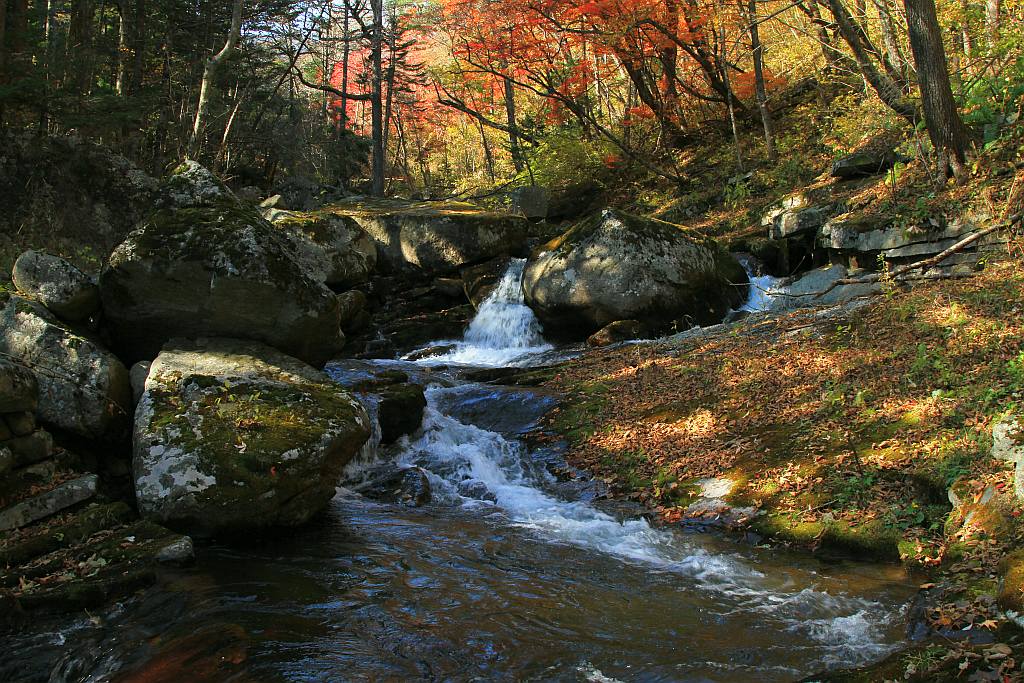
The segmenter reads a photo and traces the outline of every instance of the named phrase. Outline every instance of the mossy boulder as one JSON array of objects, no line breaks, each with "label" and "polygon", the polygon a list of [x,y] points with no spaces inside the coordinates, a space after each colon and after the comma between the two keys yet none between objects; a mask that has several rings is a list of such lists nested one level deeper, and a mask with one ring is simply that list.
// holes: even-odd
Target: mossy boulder
[{"label": "mossy boulder", "polygon": [[748,278],[739,262],[714,241],[670,223],[635,216],[615,210],[605,210],[580,221],[567,232],[540,248],[526,266],[523,283],[526,304],[534,310],[547,332],[580,340],[616,320],[635,320],[653,331],[721,322],[728,311],[746,300]]},{"label": "mossy boulder", "polygon": [[[153,359],[171,337],[229,336],[258,340],[315,365],[321,365],[344,346],[337,298],[304,260],[293,239],[258,215],[254,208],[243,206],[232,197],[203,199],[201,205],[161,209],[140,224],[114,252],[100,277],[102,307],[117,349],[130,361]],[[196,190],[204,198],[210,193]]]},{"label": "mossy boulder", "polygon": [[0,414],[24,411],[35,411],[38,403],[38,386],[34,373],[22,364],[13,362],[4,358],[0,358]]},{"label": "mossy boulder", "polygon": [[0,352],[34,370],[39,390],[37,413],[42,421],[86,438],[117,440],[126,435],[131,411],[131,396],[128,371],[119,359],[86,333],[75,329],[60,321],[47,309],[37,302],[18,296],[11,296],[0,310]]},{"label": "mossy boulder", "polygon": [[25,251],[16,261],[12,271],[12,279],[18,290],[24,292],[37,299],[60,318],[70,321],[79,321],[87,319],[99,310],[99,298],[98,289],[93,279],[67,261],[59,257],[33,250]]},{"label": "mossy boulder", "polygon": [[377,265],[377,245],[352,217],[320,212],[310,213],[280,212],[273,218],[274,225],[286,231],[295,239],[300,252],[306,258],[311,272],[333,289],[342,290],[361,284],[369,280]]},{"label": "mossy boulder", "polygon": [[383,200],[352,200],[329,207],[330,212],[353,217],[376,243],[382,268],[391,272],[418,272],[434,275],[453,273],[465,266],[482,262],[500,255],[524,254],[529,231],[529,222],[521,216],[487,212],[468,204],[431,205],[425,202],[407,202]]},{"label": "mossy boulder", "polygon": [[215,206],[226,202],[241,205],[240,201],[221,179],[208,169],[193,160],[185,160],[175,168],[172,172],[161,184],[157,205],[163,208],[191,208],[203,206]]},{"label": "mossy boulder", "polygon": [[324,374],[261,343],[227,339],[212,339],[196,341],[177,340],[170,342],[152,364],[135,417],[133,468],[136,496],[141,514],[146,518],[201,536],[302,524],[324,508],[333,496],[344,465],[355,455],[369,436],[369,419],[359,403]]}]

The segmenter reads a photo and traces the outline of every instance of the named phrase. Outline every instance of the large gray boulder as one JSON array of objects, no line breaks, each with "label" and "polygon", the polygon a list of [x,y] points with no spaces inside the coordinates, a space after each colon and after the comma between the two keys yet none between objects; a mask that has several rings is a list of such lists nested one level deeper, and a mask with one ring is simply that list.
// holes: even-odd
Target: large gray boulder
[{"label": "large gray boulder", "polygon": [[457,203],[434,205],[424,202],[406,202],[383,200],[351,200],[330,207],[331,212],[352,216],[377,244],[379,261],[386,271],[395,272],[409,271],[437,275],[452,273],[465,266],[484,261],[499,255],[524,254],[529,224],[524,217],[486,212],[472,205]]},{"label": "large gray boulder", "polygon": [[0,358],[0,414],[15,413],[25,411],[35,411],[38,403],[38,386],[34,373],[22,364],[13,362],[5,358]]},{"label": "large gray boulder", "polygon": [[259,216],[254,208],[245,206],[191,165],[184,166],[198,187],[189,192],[186,183],[174,178],[167,185],[173,189],[174,206],[161,209],[144,221],[114,251],[100,276],[100,292],[106,322],[121,353],[131,361],[153,359],[170,337],[231,336],[261,341],[318,366],[339,352],[344,343],[337,299],[316,273],[312,271],[292,238]]},{"label": "large gray boulder", "polygon": [[273,219],[274,225],[286,231],[295,239],[301,253],[306,258],[310,272],[333,289],[344,290],[368,281],[376,268],[377,260],[377,245],[352,217],[322,212],[312,213],[278,212]]},{"label": "large gray boulder", "polygon": [[240,201],[224,182],[208,169],[194,160],[185,160],[164,180],[160,187],[160,195],[156,204],[163,208],[189,208],[201,206],[214,206],[227,202],[241,205]]},{"label": "large gray boulder", "polygon": [[847,302],[857,298],[878,294],[883,288],[876,282],[841,284],[839,282],[850,277],[850,272],[845,266],[837,264],[810,271],[783,288],[772,297],[768,309],[778,311],[797,308],[831,306]]},{"label": "large gray boulder", "polygon": [[131,397],[128,371],[119,359],[90,337],[69,327],[37,302],[15,295],[0,299],[0,353],[10,356],[34,371],[39,389],[37,413],[43,421],[67,431],[91,439],[107,438],[116,440],[126,434],[131,408]]},{"label": "large gray boulder", "polygon": [[324,508],[333,496],[343,468],[369,437],[369,419],[359,403],[321,372],[260,343],[226,339],[195,341],[173,340],[152,364],[135,417],[133,467],[136,496],[142,516],[176,528],[203,535],[302,524]]},{"label": "large gray boulder", "polygon": [[528,263],[522,280],[526,303],[537,315],[547,333],[582,339],[613,321],[633,319],[653,331],[721,322],[728,311],[745,301],[748,279],[740,263],[714,241],[665,222],[635,216],[614,210],[606,210],[588,217],[545,246]]},{"label": "large gray boulder", "polygon": [[68,321],[79,321],[87,319],[99,310],[99,293],[96,285],[91,278],[69,262],[59,257],[32,250],[24,252],[16,261],[12,271],[12,279],[18,290],[27,294],[38,300],[59,317]]}]

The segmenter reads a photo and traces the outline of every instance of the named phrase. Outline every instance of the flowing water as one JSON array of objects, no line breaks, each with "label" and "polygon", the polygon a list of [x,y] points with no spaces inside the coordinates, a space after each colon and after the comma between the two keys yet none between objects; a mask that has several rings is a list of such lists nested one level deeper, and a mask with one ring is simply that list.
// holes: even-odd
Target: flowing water
[{"label": "flowing water", "polygon": [[[833,563],[702,534],[653,527],[642,518],[609,510],[602,502],[600,482],[553,476],[567,469],[556,448],[529,447],[525,439],[556,400],[541,390],[490,386],[460,379],[460,370],[445,370],[435,358],[422,361],[345,361],[327,368],[341,384],[354,384],[384,370],[399,368],[427,386],[428,404],[422,430],[390,447],[379,447],[379,432],[350,470],[349,488],[340,489],[327,514],[314,525],[246,547],[201,546],[197,566],[173,576],[157,589],[90,618],[39,624],[33,633],[16,638],[0,661],[1,680],[230,681],[521,681],[793,681],[822,669],[872,662],[896,648],[905,638],[905,606],[914,592],[896,567]],[[550,352],[517,286],[522,266],[514,262],[506,280],[482,306],[465,339],[446,357],[451,365],[525,364]],[[376,502],[351,492],[363,472],[384,459],[424,468],[431,483],[434,501],[422,508]]]}]

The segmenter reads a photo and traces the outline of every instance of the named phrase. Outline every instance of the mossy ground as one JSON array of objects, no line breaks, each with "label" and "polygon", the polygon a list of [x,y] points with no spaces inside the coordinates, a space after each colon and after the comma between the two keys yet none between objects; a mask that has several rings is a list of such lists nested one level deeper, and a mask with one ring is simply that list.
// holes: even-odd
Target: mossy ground
[{"label": "mossy ground", "polygon": [[[720,334],[592,353],[565,365],[547,385],[567,398],[550,417],[550,426],[570,441],[569,461],[602,477],[616,494],[648,504],[669,524],[679,519],[694,496],[696,479],[723,475],[737,482],[728,502],[760,509],[753,528],[776,541],[868,559],[902,560],[916,569],[936,574],[933,581],[945,587],[947,600],[928,616],[944,628],[961,628],[987,621],[986,629],[1004,625],[995,601],[1000,579],[1018,576],[999,562],[1024,539],[1023,504],[1012,496],[1012,467],[989,457],[992,423],[1005,413],[1024,408],[1024,265],[1011,261],[993,264],[971,279],[922,284],[904,292],[892,287],[876,303],[825,323],[802,312],[771,319],[751,318]],[[966,503],[962,510],[953,511],[946,490],[955,483]],[[994,499],[975,510],[985,491]]]}]

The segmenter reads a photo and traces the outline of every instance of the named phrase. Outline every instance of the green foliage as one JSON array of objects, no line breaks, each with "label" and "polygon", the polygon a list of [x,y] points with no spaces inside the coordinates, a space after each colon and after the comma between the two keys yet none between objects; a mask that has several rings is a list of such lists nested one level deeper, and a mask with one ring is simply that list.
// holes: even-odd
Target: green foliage
[{"label": "green foliage", "polygon": [[749,200],[752,194],[749,178],[742,177],[733,179],[725,186],[723,197],[723,202],[729,209],[734,209]]},{"label": "green foliage", "polygon": [[[559,187],[582,183],[589,183],[608,175],[609,169],[607,163],[612,157],[617,158],[610,143],[585,139],[581,136],[581,132],[574,125],[555,129],[542,137],[536,147],[529,151],[530,172],[537,184],[550,187]],[[525,182],[530,181],[530,173],[524,172],[519,178]]]},{"label": "green foliage", "polygon": [[953,371],[950,363],[943,353],[938,349],[930,350],[926,344],[923,342],[918,344],[914,361],[911,365],[908,376],[911,381],[922,386],[947,388],[955,385],[958,381],[957,375]]}]

